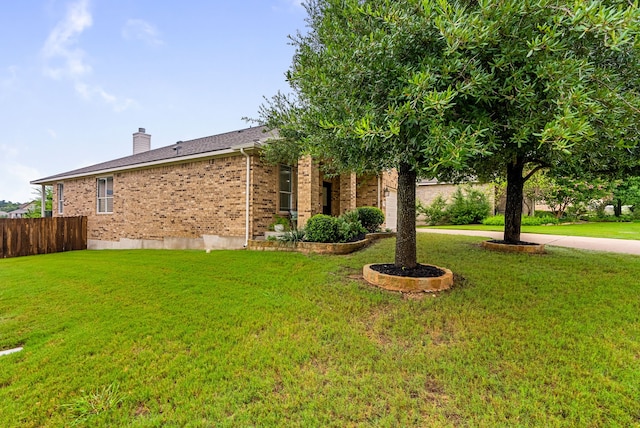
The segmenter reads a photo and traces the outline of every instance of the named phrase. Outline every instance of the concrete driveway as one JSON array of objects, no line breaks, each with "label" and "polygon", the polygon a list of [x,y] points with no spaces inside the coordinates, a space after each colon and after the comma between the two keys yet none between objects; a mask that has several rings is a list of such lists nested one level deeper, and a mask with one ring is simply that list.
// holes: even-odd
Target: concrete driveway
[{"label": "concrete driveway", "polygon": [[[587,250],[602,251],[629,254],[636,255],[640,255],[640,240],[630,240],[603,238],[597,238],[568,236],[522,233],[520,240],[548,245],[566,247]],[[430,233],[445,234],[487,237],[493,239],[503,239],[503,232],[480,231],[474,230],[455,230],[443,229],[417,228],[417,233]]]}]

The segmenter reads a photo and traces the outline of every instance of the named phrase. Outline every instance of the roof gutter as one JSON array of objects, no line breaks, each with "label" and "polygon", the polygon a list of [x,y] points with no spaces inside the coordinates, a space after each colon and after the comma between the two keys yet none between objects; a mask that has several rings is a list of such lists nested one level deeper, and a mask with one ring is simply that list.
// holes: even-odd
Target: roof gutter
[{"label": "roof gutter", "polygon": [[218,157],[227,155],[237,153],[237,148],[231,148],[214,152],[210,152],[159,160],[119,167],[110,168],[88,172],[58,176],[48,177],[42,179],[31,181],[30,184],[34,184],[49,185],[63,180],[100,175],[123,171],[128,171],[132,170],[149,168],[155,166],[182,163],[188,160],[192,160]]}]

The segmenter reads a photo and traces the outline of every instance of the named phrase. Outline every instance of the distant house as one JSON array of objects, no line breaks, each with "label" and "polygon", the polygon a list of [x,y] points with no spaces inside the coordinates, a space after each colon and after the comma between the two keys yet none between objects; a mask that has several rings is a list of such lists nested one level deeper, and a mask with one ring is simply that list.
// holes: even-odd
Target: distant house
[{"label": "distant house", "polygon": [[268,133],[264,127],[254,127],[151,149],[151,137],[142,127],[133,136],[133,155],[35,180],[30,183],[53,187],[53,216],[88,216],[88,245],[89,249],[164,248],[194,249],[243,248],[248,240],[262,238],[276,215],[296,218],[301,227],[313,215],[319,213],[337,215],[360,206],[377,206],[387,213],[387,227],[395,228],[395,199],[397,180],[392,172],[376,176],[358,176],[349,173],[334,177],[324,176],[317,163],[308,157],[300,159],[297,165],[269,165],[260,158],[261,146],[278,135],[274,132]]},{"label": "distant house", "polygon": [[6,213],[8,218],[23,218],[25,217],[36,209],[36,205],[33,201],[19,205],[18,209]]}]

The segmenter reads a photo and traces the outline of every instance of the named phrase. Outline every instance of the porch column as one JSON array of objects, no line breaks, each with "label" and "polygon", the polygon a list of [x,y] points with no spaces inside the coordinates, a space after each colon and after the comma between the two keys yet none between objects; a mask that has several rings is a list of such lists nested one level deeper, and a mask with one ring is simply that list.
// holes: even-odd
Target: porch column
[{"label": "porch column", "polygon": [[340,175],[340,215],[348,211],[353,210],[357,207],[357,178],[355,173],[348,173]]},{"label": "porch column", "polygon": [[43,219],[46,215],[46,187],[43,183],[43,185],[41,185],[41,216]]},{"label": "porch column", "polygon": [[299,228],[303,227],[311,216],[322,212],[321,199],[320,177],[318,164],[309,156],[305,156],[298,160],[298,191],[297,195],[298,223]]}]

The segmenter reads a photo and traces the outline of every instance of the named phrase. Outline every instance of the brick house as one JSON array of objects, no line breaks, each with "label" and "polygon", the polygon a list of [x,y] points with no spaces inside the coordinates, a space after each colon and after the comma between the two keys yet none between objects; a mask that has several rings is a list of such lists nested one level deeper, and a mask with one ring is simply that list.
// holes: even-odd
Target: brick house
[{"label": "brick house", "polygon": [[187,249],[243,248],[248,240],[262,238],[276,215],[288,216],[297,214],[300,227],[317,212],[337,215],[360,206],[377,206],[387,213],[387,228],[395,228],[395,194],[398,181],[392,172],[376,176],[360,176],[345,174],[335,177],[325,177],[316,162],[307,157],[300,159],[297,165],[269,165],[260,158],[260,146],[278,135],[266,132],[265,127],[254,127],[183,142],[151,150],[151,137],[142,127],[133,136],[133,155],[35,180],[30,183],[53,188],[53,216],[88,216],[88,248],[94,249],[172,248]]}]

